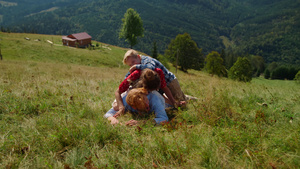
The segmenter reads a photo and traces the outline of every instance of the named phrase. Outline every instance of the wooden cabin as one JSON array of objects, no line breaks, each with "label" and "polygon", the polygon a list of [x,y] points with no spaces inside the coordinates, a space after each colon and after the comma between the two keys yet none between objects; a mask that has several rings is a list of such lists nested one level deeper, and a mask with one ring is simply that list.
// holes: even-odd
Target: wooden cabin
[{"label": "wooden cabin", "polygon": [[63,45],[68,46],[74,47],[78,47],[83,48],[88,46],[91,45],[91,41],[92,37],[88,34],[86,32],[82,32],[80,33],[72,34],[67,36],[63,36],[62,39]]}]

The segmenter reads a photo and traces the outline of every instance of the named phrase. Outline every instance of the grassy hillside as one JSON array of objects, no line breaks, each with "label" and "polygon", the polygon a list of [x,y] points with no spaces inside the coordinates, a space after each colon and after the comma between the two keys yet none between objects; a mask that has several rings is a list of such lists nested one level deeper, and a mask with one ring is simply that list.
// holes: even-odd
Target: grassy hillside
[{"label": "grassy hillside", "polygon": [[[242,83],[210,76],[203,72],[192,71],[188,74],[179,71],[176,75],[185,93],[200,98],[188,104],[187,109],[169,112],[173,120],[169,124],[162,126],[152,126],[150,121],[138,127],[126,127],[122,125],[112,126],[103,118],[104,113],[109,109],[114,98],[113,93],[127,71],[127,67],[121,65],[122,57],[126,50],[118,47],[108,46],[111,50],[104,48],[94,50],[69,48],[64,46],[60,46],[60,37],[47,35],[17,34],[8,34],[0,33],[1,50],[4,59],[0,61],[0,165],[7,168],[86,168],[90,167],[105,168],[273,168],[297,168],[300,164],[299,145],[299,128],[300,96],[299,85],[291,81],[271,81],[259,78],[254,80],[250,83]],[[126,120],[131,119],[131,114],[119,118],[123,124]],[[46,40],[52,40],[55,45],[51,46]],[[37,43],[34,39],[41,39]],[[23,39],[29,37],[30,41]]]}]

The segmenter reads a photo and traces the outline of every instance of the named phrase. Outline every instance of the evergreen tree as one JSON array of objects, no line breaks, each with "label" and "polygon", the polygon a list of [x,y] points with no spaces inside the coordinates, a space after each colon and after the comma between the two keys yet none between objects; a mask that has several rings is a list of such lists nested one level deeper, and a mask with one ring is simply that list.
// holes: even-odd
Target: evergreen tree
[{"label": "evergreen tree", "polygon": [[137,38],[139,37],[143,37],[144,35],[144,31],[143,24],[142,20],[139,15],[134,9],[131,8],[130,7],[124,15],[124,19],[123,17],[122,22],[123,22],[121,30],[119,34],[119,38],[121,39],[125,39],[125,41],[129,42],[131,48],[135,45],[137,44]]},{"label": "evergreen tree", "polygon": [[227,69],[229,70],[233,65],[236,61],[238,56],[237,55],[233,50],[233,49],[230,48],[226,53],[225,55],[225,59],[224,61],[226,68]]},{"label": "evergreen tree", "polygon": [[252,69],[250,61],[245,57],[238,57],[237,61],[234,64],[230,69],[228,75],[230,79],[241,81],[248,82],[252,80]]},{"label": "evergreen tree", "polygon": [[225,62],[226,56],[226,54],[224,49],[222,49],[221,52],[220,56],[223,60],[223,63],[221,63],[225,66],[226,66],[226,62],[225,64],[226,60]]},{"label": "evergreen tree", "polygon": [[153,44],[152,57],[156,59],[158,58],[158,54],[156,41],[154,41]]}]

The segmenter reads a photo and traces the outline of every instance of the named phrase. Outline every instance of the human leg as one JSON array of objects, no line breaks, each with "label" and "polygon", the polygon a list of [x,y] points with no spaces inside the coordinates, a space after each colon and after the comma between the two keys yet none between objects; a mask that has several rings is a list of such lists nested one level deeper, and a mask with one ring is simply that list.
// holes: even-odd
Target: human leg
[{"label": "human leg", "polygon": [[175,79],[167,85],[173,96],[175,100],[180,101],[186,101],[186,98],[184,94],[181,89],[180,85],[177,79]]}]

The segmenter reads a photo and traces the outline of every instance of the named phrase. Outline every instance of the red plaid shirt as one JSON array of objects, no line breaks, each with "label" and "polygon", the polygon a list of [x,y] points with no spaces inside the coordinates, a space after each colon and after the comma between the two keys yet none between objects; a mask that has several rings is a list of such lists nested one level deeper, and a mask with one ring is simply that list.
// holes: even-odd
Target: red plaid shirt
[{"label": "red plaid shirt", "polygon": [[[132,82],[139,79],[141,74],[142,70],[138,69],[133,72],[125,79],[124,80],[119,86],[119,92],[122,93],[128,90],[129,87],[131,82]],[[166,87],[166,83],[164,74],[162,70],[158,68],[155,68],[154,71],[157,72],[160,77],[161,83],[161,84],[160,88],[162,89]]]}]

